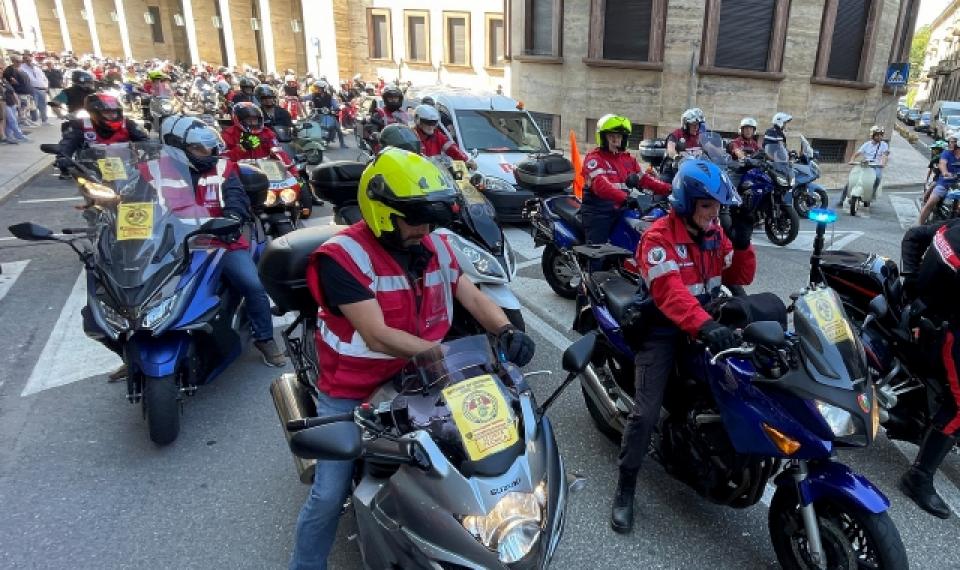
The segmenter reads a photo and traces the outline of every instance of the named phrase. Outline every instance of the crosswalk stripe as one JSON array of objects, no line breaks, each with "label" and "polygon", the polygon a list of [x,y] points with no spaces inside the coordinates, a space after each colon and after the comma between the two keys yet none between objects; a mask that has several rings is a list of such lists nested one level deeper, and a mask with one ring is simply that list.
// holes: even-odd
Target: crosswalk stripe
[{"label": "crosswalk stripe", "polygon": [[908,229],[916,223],[919,217],[919,210],[917,206],[916,198],[910,197],[889,195],[889,199],[898,219],[901,228],[905,230]]},{"label": "crosswalk stripe", "polygon": [[20,261],[0,264],[0,299],[1,301],[10,290],[31,260]]}]

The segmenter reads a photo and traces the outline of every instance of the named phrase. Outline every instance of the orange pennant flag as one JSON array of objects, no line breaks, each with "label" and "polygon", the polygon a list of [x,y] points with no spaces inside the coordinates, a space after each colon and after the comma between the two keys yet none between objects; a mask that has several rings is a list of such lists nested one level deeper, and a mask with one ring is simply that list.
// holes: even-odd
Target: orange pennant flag
[{"label": "orange pennant flag", "polygon": [[574,169],[574,180],[573,182],[574,194],[577,198],[582,200],[584,181],[584,176],[582,170],[583,165],[577,145],[574,130],[571,128],[569,138],[571,158]]}]

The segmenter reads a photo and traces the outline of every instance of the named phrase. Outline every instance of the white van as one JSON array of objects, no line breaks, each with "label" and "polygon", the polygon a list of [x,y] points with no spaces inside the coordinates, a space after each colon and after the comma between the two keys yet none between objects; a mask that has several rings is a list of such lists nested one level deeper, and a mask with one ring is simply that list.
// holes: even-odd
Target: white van
[{"label": "white van", "polygon": [[[955,116],[960,116],[960,101],[950,101],[940,100],[935,103],[931,109],[930,129],[933,134],[933,139],[944,138],[948,132],[956,130],[957,126],[956,124],[957,118],[952,121],[948,121],[948,117]],[[951,122],[955,124],[948,124]]]},{"label": "white van", "polygon": [[418,89],[409,95],[403,105],[417,105],[424,97],[431,97],[440,113],[443,126],[465,152],[475,156],[479,172],[486,177],[503,181],[492,186],[488,181],[485,194],[495,208],[499,219],[505,222],[523,222],[522,212],[527,201],[535,197],[532,192],[518,188],[513,167],[533,153],[546,153],[556,143],[544,136],[528,112],[515,100],[505,96],[439,86]]}]

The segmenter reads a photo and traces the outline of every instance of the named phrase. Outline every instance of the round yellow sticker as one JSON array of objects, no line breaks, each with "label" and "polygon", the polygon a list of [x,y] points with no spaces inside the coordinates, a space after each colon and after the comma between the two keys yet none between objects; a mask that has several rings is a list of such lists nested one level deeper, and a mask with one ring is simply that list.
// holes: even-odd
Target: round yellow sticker
[{"label": "round yellow sticker", "polygon": [[519,438],[514,419],[503,394],[491,375],[483,375],[445,388],[442,393],[459,432],[470,460],[476,461],[508,448],[517,442]]},{"label": "round yellow sticker", "polygon": [[117,228],[116,235],[118,241],[127,240],[142,240],[150,238],[152,234],[153,225],[152,221],[153,217],[153,203],[125,203],[119,205],[117,217]]}]

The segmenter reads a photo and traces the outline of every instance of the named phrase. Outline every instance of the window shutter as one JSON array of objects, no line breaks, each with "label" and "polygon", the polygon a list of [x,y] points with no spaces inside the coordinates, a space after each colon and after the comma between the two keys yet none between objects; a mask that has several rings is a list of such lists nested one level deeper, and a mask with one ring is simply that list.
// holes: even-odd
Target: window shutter
[{"label": "window shutter", "polygon": [[426,22],[424,16],[410,16],[408,26],[410,34],[409,41],[409,50],[410,58],[414,61],[423,61],[427,60],[426,47]]},{"label": "window shutter", "polygon": [[649,61],[650,37],[652,6],[653,0],[607,0],[604,18],[603,43],[603,58],[610,59]]},{"label": "window shutter", "polygon": [[528,0],[529,13],[532,17],[532,21],[527,24],[530,28],[532,36],[532,40],[527,47],[530,54],[535,55],[553,55],[553,0]]},{"label": "window shutter", "polygon": [[449,63],[459,65],[464,65],[467,63],[466,58],[466,21],[462,18],[448,18],[449,58]]},{"label": "window shutter", "polygon": [[862,50],[871,0],[839,0],[833,36],[831,41],[830,58],[826,75],[831,78],[854,81],[858,80]]},{"label": "window shutter", "polygon": [[717,46],[714,66],[718,67],[766,71],[770,43],[774,22],[777,0],[721,0]]}]

